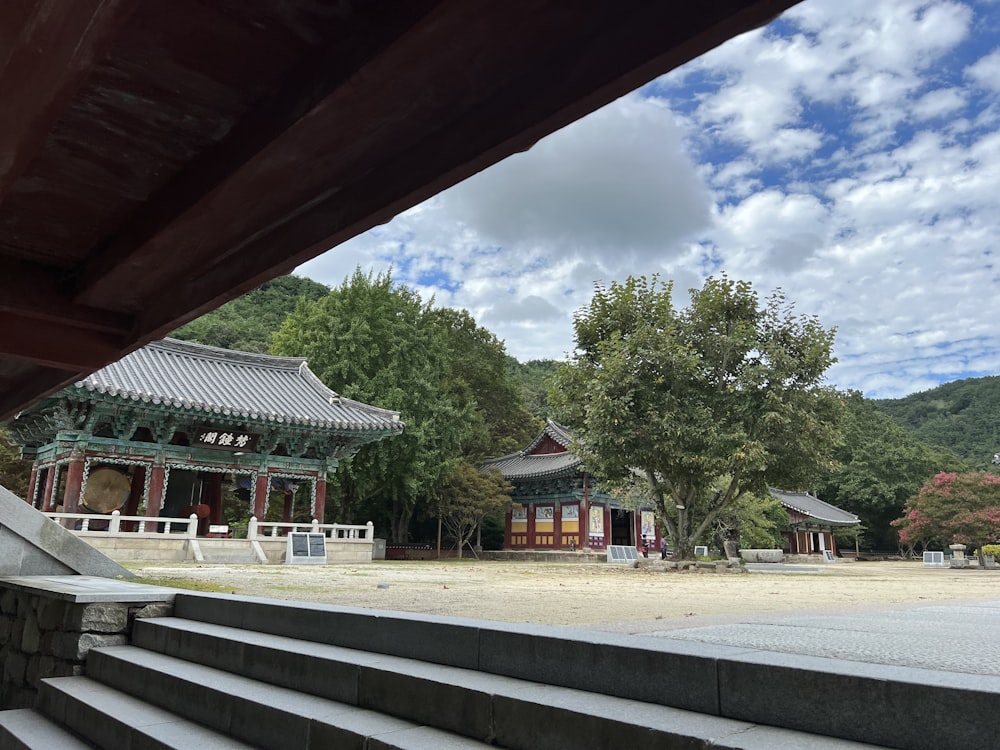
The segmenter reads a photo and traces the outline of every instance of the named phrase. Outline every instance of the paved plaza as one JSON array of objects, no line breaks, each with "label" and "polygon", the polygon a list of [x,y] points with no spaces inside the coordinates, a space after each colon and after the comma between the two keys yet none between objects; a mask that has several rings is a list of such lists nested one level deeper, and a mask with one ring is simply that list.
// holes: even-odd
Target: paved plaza
[{"label": "paved plaza", "polygon": [[977,675],[1000,675],[1000,600],[971,601],[899,606],[888,608],[869,608],[845,614],[811,614],[800,616],[769,613],[695,618],[696,623],[680,620],[614,624],[597,626],[602,630],[660,637],[683,641],[739,647],[763,651],[813,656],[872,664],[909,667]]}]

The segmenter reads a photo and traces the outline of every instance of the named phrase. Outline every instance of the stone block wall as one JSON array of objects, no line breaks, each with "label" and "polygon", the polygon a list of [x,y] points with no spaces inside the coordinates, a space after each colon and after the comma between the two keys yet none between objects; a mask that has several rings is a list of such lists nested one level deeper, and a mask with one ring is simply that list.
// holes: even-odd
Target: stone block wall
[{"label": "stone block wall", "polygon": [[49,677],[85,674],[86,653],[93,647],[127,644],[129,640],[132,624],[137,617],[168,616],[172,605],[166,602],[128,604],[111,602],[91,603],[76,603],[31,592],[0,587],[0,662],[3,666],[0,682],[0,709],[34,707],[39,680]]}]

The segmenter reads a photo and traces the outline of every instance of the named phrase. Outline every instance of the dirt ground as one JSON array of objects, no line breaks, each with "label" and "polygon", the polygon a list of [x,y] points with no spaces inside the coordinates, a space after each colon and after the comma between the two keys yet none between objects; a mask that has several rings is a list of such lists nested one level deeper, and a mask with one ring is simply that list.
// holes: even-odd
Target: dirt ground
[{"label": "dirt ground", "polygon": [[515,622],[581,626],[626,632],[639,632],[758,617],[763,613],[834,613],[878,609],[891,605],[936,603],[944,601],[1000,598],[1000,571],[930,569],[917,562],[845,563],[798,567],[802,572],[719,574],[700,572],[659,572],[602,564],[555,564],[460,561],[379,561],[368,564],[335,566],[233,566],[186,564],[131,564],[127,567],[151,582],[272,598]]}]

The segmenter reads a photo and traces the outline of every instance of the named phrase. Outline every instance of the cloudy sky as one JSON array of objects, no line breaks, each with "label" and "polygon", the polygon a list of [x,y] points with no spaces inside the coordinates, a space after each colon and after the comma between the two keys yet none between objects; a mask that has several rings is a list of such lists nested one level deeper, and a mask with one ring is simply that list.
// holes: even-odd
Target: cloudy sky
[{"label": "cloudy sky", "polygon": [[1000,373],[1000,326],[995,248],[1000,252],[1000,5],[999,1],[807,0],[764,29],[743,35],[393,220],[299,268],[298,273],[335,286],[354,270],[393,270],[393,277],[443,305],[468,309],[480,324],[495,332],[517,359],[562,358],[572,349],[572,313],[588,302],[595,284],[653,272],[675,281],[675,302],[684,306],[688,290],[719,271],[751,282],[764,295],[779,286],[799,310],[837,328],[836,364],[829,372],[829,383],[874,397],[897,397],[951,380]]}]

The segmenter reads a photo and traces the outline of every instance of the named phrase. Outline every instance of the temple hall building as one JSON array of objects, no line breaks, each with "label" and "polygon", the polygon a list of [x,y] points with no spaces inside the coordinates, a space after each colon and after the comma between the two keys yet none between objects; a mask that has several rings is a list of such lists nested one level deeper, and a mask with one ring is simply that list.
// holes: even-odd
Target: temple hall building
[{"label": "temple hall building", "polygon": [[504,550],[568,550],[581,549],[604,550],[610,545],[629,545],[641,547],[644,537],[651,549],[658,549],[660,535],[652,503],[639,508],[630,508],[595,484],[580,458],[571,451],[572,436],[564,426],[549,419],[544,429],[528,446],[518,452],[485,461],[480,470],[497,469],[513,485],[512,506],[505,518]]},{"label": "temple hall building", "polygon": [[199,515],[201,534],[211,524],[222,524],[222,487],[244,487],[249,497],[246,514],[263,520],[272,492],[284,499],[283,520],[290,520],[294,506],[307,503],[311,517],[324,521],[327,474],[366,444],[400,434],[404,428],[398,413],[344,398],[325,386],[310,370],[304,358],[279,357],[221,349],[167,338],[151,343],[19,413],[8,426],[24,457],[34,461],[26,500],[43,511],[143,514],[149,517]]},{"label": "temple hall building", "polygon": [[770,495],[781,502],[789,517],[789,528],[783,532],[786,552],[791,555],[822,555],[826,550],[838,555],[835,539],[835,530],[842,529],[855,528],[860,525],[860,520],[856,515],[824,501],[806,492],[791,492],[770,487]]}]

